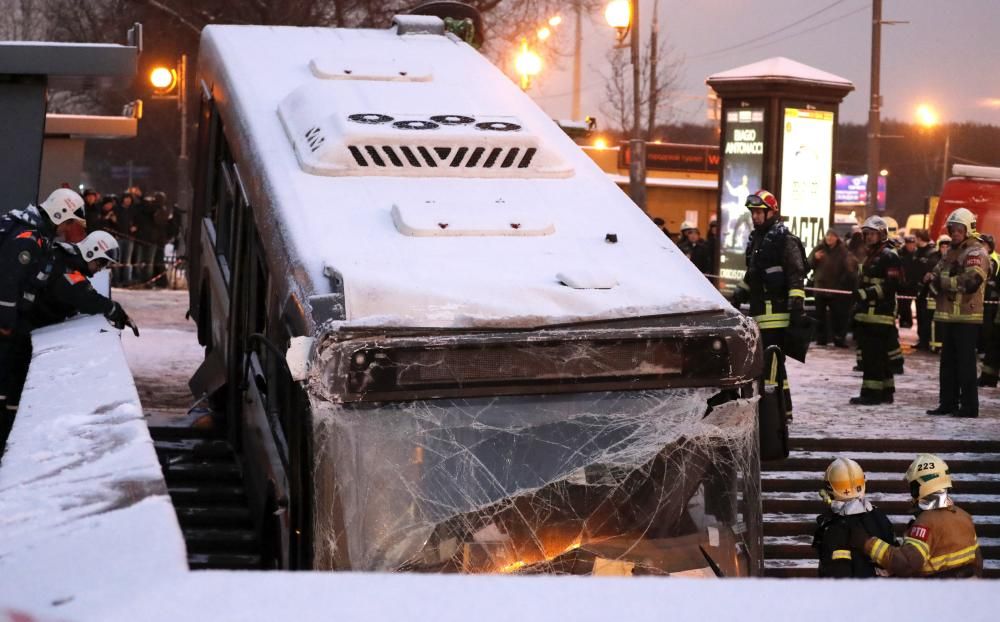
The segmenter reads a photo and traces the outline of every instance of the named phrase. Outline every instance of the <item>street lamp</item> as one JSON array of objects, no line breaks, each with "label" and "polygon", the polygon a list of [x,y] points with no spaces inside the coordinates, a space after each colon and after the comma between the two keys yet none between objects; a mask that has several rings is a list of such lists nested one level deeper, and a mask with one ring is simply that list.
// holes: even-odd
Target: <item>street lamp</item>
[{"label": "street lamp", "polygon": [[173,67],[163,65],[154,67],[149,74],[149,81],[154,90],[152,99],[176,100],[180,119],[179,151],[177,165],[177,204],[180,210],[181,230],[177,251],[179,256],[185,252],[186,215],[190,207],[190,192],[187,137],[187,56],[183,53]]},{"label": "street lamp", "polygon": [[[938,125],[940,121],[940,117],[936,110],[930,105],[925,103],[917,106],[916,115],[918,123],[928,130],[932,129]],[[942,166],[941,185],[942,189],[948,178],[948,163],[950,155],[950,128],[946,128],[945,135],[944,150]]]},{"label": "street lamp", "polygon": [[646,210],[646,178],[645,143],[642,137],[640,121],[641,113],[641,80],[639,26],[639,7],[638,0],[612,0],[605,9],[606,22],[617,31],[619,43],[623,42],[626,35],[631,31],[630,46],[633,81],[633,119],[632,136],[629,143],[629,193],[633,201],[644,211]]},{"label": "street lamp", "polygon": [[522,90],[527,90],[530,86],[531,79],[541,71],[542,67],[542,61],[539,55],[529,48],[526,38],[522,38],[520,50],[515,58],[515,70],[519,74],[521,79],[520,83]]}]

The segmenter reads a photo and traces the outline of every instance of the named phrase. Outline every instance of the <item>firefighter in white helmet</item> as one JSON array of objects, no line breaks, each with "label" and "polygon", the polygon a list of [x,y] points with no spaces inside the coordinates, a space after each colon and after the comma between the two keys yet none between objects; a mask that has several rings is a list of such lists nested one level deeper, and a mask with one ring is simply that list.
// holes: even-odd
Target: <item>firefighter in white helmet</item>
[{"label": "firefighter in white helmet", "polygon": [[684,254],[698,269],[701,273],[706,274],[710,272],[712,259],[709,253],[708,247],[703,239],[701,239],[700,232],[696,225],[688,221],[684,221],[681,226],[681,239],[678,244],[678,247]]},{"label": "firefighter in white helmet", "polygon": [[889,541],[857,529],[851,531],[851,543],[863,547],[869,558],[893,576],[902,577],[949,578],[969,578],[982,576],[983,561],[971,515],[955,505],[950,496],[952,482],[947,464],[939,457],[932,454],[920,454],[910,465],[905,476],[913,500],[916,517],[908,526],[902,545],[894,546]]},{"label": "firefighter in white helmet", "polygon": [[876,405],[884,403],[893,404],[895,386],[890,364],[890,353],[894,335],[896,307],[896,293],[902,278],[902,264],[897,252],[888,239],[888,226],[884,219],[872,215],[861,225],[868,254],[862,267],[861,282],[855,292],[856,304],[854,317],[856,338],[860,345],[863,379],[859,397],[850,398],[851,405]]},{"label": "firefighter in white helmet", "polygon": [[84,237],[86,224],[83,199],[71,189],[56,189],[41,205],[29,205],[23,209],[13,210],[0,218],[0,453],[3,449],[17,409],[31,356],[30,332],[24,319],[26,313],[35,302],[31,284],[42,266],[49,260],[53,243],[57,240],[76,242]]},{"label": "firefighter in white helmet", "polygon": [[977,237],[975,215],[967,208],[958,208],[949,215],[946,224],[952,241],[951,248],[934,269],[924,277],[936,299],[935,317],[942,346],[939,373],[939,401],[937,407],[926,412],[931,415],[949,415],[963,417],[977,417],[979,408],[977,380],[977,360],[976,356],[979,327],[983,321],[984,293],[990,259],[986,248]]},{"label": "firefighter in white helmet", "polygon": [[47,269],[50,273],[40,289],[37,302],[31,313],[32,329],[61,321],[75,314],[104,315],[112,325],[120,330],[128,326],[138,337],[138,328],[119,303],[99,293],[91,284],[88,278],[118,261],[119,245],[112,235],[104,231],[94,231],[76,245],[56,243],[52,263]]},{"label": "firefighter in white helmet", "polygon": [[824,480],[824,487],[819,496],[828,504],[826,510],[817,517],[818,526],[814,536],[813,546],[817,551],[819,559],[819,576],[838,578],[868,578],[877,576],[877,569],[862,548],[852,548],[850,538],[852,528],[857,528],[888,541],[893,541],[893,527],[885,513],[873,506],[865,497],[865,474],[858,463],[848,458],[837,458],[827,467]]}]

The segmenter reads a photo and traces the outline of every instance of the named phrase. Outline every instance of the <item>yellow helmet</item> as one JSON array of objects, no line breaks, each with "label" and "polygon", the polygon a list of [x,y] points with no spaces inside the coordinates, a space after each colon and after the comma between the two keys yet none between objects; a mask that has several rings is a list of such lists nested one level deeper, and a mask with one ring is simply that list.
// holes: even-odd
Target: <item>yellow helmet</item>
[{"label": "yellow helmet", "polygon": [[949,468],[943,460],[932,454],[920,454],[910,465],[905,475],[905,479],[909,485],[911,496],[915,499],[920,499],[940,490],[952,487]]},{"label": "yellow helmet", "polygon": [[837,458],[827,467],[825,475],[825,488],[831,499],[839,501],[846,501],[860,497],[865,494],[865,473],[856,461],[848,458]]}]

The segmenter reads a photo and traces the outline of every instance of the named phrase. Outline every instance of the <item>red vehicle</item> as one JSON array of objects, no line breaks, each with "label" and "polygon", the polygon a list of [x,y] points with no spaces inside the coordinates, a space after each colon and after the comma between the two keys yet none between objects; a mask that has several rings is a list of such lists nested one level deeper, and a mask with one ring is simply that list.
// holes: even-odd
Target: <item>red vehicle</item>
[{"label": "red vehicle", "polygon": [[977,215],[977,231],[1000,237],[1000,167],[989,167],[965,165],[955,165],[953,169],[954,176],[948,179],[943,188],[930,231],[934,238],[947,233],[945,223],[950,213],[961,206],[967,208]]}]

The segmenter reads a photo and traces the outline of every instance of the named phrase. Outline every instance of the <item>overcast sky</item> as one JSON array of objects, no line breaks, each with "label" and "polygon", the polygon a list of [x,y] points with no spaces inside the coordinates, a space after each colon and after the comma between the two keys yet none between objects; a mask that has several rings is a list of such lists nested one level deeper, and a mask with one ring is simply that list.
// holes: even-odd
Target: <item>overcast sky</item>
[{"label": "overcast sky", "polygon": [[[656,0],[659,4],[661,33],[685,59],[678,94],[677,121],[705,121],[706,76],[775,56],[784,56],[849,79],[856,87],[841,107],[842,121],[863,123],[867,119],[870,73],[871,0]],[[904,20],[910,23],[883,27],[882,46],[882,70],[883,118],[912,119],[918,102],[933,103],[945,121],[972,121],[1000,124],[1000,0],[883,0],[883,20]],[[604,78],[600,75],[606,52],[615,39],[601,14],[584,17],[583,113],[606,117],[599,109],[604,93]],[[572,56],[561,60],[562,68],[549,65],[529,92],[554,118],[569,118]],[[572,19],[568,14],[559,28],[566,50],[571,51]],[[640,19],[647,31],[654,0],[641,0]]]}]

